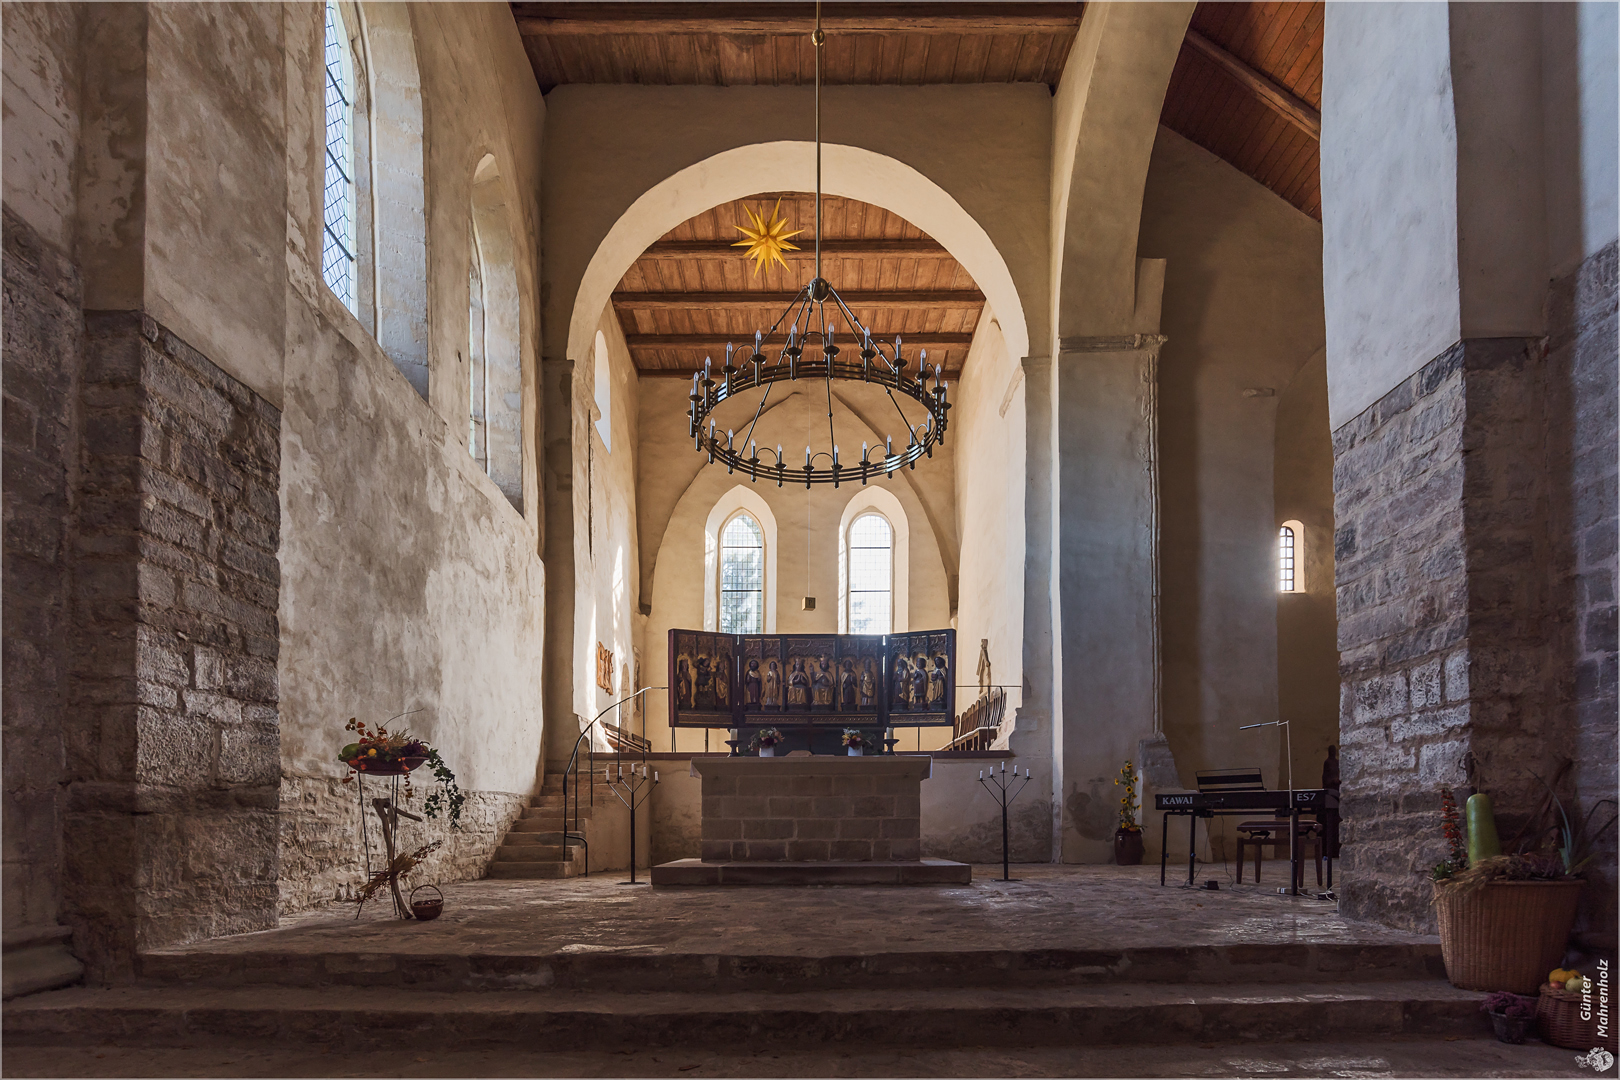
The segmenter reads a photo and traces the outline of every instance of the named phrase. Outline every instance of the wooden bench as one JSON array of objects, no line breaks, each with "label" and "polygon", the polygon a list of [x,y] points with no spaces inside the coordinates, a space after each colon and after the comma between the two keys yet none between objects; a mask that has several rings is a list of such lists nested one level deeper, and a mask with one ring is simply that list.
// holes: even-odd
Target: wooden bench
[{"label": "wooden bench", "polygon": [[955,719],[952,740],[944,747],[942,752],[957,751],[978,751],[989,750],[999,733],[1005,712],[1006,698],[1005,691],[999,687],[992,687],[987,694],[983,695]]}]

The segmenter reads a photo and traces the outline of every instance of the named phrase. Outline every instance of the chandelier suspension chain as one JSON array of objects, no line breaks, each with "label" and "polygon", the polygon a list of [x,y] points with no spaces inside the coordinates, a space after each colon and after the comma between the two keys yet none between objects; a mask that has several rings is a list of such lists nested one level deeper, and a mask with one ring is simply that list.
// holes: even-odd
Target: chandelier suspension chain
[{"label": "chandelier suspension chain", "polygon": [[[838,484],[857,472],[863,486],[872,476],[888,476],[932,453],[935,445],[943,445],[950,405],[941,365],[934,368],[934,387],[928,388],[927,350],[921,350],[917,378],[906,375],[901,336],[896,336],[890,353],[865,327],[822,274],[822,178],[821,92],[824,33],[821,23],[821,0],[817,0],[812,42],[815,50],[814,120],[815,138],[815,274],[767,331],[759,331],[745,360],[730,343],[717,382],[709,358],[693,377],[688,427],[696,449],[725,464],[729,473],[741,471],[755,480],[775,478],[780,488],[790,477],[780,444],[774,452],[774,465],[763,462],[753,437],[776,383],[822,376],[826,388],[830,450],[817,452],[807,445],[804,469],[792,469],[794,482]],[[892,437],[885,437],[879,461],[871,460],[871,447],[864,443],[859,464],[846,466],[839,460],[832,386],[834,379],[878,383],[908,429],[904,449],[895,454]],[[713,412],[741,390],[765,387],[744,435],[742,448],[735,446],[735,433],[728,428],[722,443]],[[829,297],[859,346],[860,365],[838,359],[840,351],[825,310]],[[912,425],[895,394],[896,389],[923,405],[927,414],[922,424]],[[787,322],[787,338],[769,370],[764,343]],[[813,336],[819,340],[822,361],[804,358],[805,347]],[[817,458],[829,460],[827,467],[817,467]],[[754,370],[742,374],[749,362]]]}]

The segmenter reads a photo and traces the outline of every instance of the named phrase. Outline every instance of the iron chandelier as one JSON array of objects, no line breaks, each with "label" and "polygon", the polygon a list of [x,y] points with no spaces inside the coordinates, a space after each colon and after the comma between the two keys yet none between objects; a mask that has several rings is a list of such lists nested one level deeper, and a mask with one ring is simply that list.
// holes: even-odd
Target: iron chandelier
[{"label": "iron chandelier", "polygon": [[[728,473],[742,472],[757,482],[761,477],[778,483],[831,484],[888,476],[927,455],[944,442],[950,405],[942,366],[928,367],[926,350],[920,350],[916,376],[909,374],[899,335],[891,345],[877,341],[821,273],[821,159],[820,100],[823,34],[818,0],[815,28],[810,37],[815,48],[815,272],[768,331],[756,331],[751,349],[727,345],[724,365],[715,373],[708,358],[692,380],[689,433],[697,450],[726,465]],[[758,447],[752,435],[776,385],[802,380],[824,380],[827,395],[829,448],[817,451],[807,445],[804,466],[788,466],[782,447]],[[897,451],[890,435],[879,448],[863,443],[858,461],[840,462],[833,412],[833,381],[857,381],[881,387],[906,427],[905,444]],[[764,391],[739,442],[735,429],[719,430],[712,414],[721,403],[762,387]],[[922,405],[925,415],[915,424],[902,408],[897,393]],[[857,355],[844,360],[836,331],[841,320]]]}]

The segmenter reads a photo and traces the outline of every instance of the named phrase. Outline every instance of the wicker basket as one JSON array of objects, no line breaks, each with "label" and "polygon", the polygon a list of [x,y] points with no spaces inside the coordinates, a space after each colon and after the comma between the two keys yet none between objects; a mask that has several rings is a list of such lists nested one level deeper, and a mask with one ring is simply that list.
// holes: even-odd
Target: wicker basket
[{"label": "wicker basket", "polygon": [[1582,880],[1494,882],[1464,894],[1454,886],[1436,885],[1436,902],[1443,957],[1448,979],[1461,990],[1506,991],[1527,995],[1536,993],[1550,971],[1562,960],[1573,924]]},{"label": "wicker basket", "polygon": [[1583,995],[1573,992],[1553,989],[1551,984],[1543,984],[1536,1008],[1537,1033],[1542,1040],[1552,1045],[1569,1049],[1588,1050],[1600,1046],[1615,1053],[1617,1045],[1616,1034],[1612,1021],[1604,1039],[1600,1040],[1598,1032],[1599,1006],[1595,986],[1592,996],[1590,1015],[1586,1020],[1581,1018]]}]

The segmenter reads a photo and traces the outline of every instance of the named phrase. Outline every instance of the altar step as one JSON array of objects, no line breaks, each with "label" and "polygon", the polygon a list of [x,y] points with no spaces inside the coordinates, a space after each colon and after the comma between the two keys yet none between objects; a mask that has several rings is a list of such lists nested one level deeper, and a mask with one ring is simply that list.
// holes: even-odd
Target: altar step
[{"label": "altar step", "polygon": [[279,947],[259,936],[220,940],[142,954],[137,962],[140,982],[156,987],[240,987],[250,984],[293,988],[412,989],[427,991],[502,991],[538,988],[596,993],[690,992],[779,994],[812,991],[906,991],[912,988],[1022,990],[1091,986],[1179,985],[1190,994],[1202,987],[1436,982],[1444,986],[1444,968],[1437,943],[1259,945],[1233,944],[1095,949],[973,949],[817,954],[731,954],[610,946],[524,951],[509,947],[488,951],[468,947],[447,924],[425,924],[414,941],[404,938],[386,953],[370,945],[342,948]]},{"label": "altar step", "polygon": [[209,1045],[339,1045],[349,1050],[397,1050],[402,1039],[441,1051],[509,1046],[542,1051],[602,1051],[751,1044],[804,1049],[832,1044],[898,1047],[1013,1047],[1197,1043],[1216,1040],[1307,1041],[1397,1035],[1477,1036],[1487,1029],[1477,996],[1436,980],[1222,986],[1137,983],[1021,989],[972,988],[812,991],[773,994],[693,992],[619,993],[553,989],[462,994],[379,986],[358,995],[352,987],[243,986],[231,989],[189,986],[60,990],[7,1002],[3,1036],[9,1045],[114,1045],[122,1047]]}]

